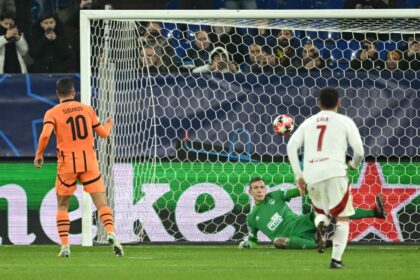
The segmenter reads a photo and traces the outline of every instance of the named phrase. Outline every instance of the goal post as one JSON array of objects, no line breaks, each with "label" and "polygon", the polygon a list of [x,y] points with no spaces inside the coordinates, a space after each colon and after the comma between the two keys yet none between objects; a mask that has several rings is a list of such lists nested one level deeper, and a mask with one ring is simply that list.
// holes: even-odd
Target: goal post
[{"label": "goal post", "polygon": [[[287,137],[276,136],[270,124],[278,114],[290,114],[297,125],[317,111],[315,94],[320,87],[336,86],[343,95],[341,112],[354,119],[360,130],[365,145],[366,161],[360,170],[349,173],[356,207],[373,209],[375,194],[383,193],[389,217],[383,220],[375,219],[352,221],[350,239],[354,242],[420,242],[420,186],[418,148],[420,144],[418,132],[419,118],[416,107],[418,103],[420,53],[410,52],[410,46],[420,40],[420,9],[392,10],[375,10],[210,10],[206,11],[166,10],[81,10],[80,15],[81,102],[94,107],[102,121],[108,116],[113,116],[116,122],[111,136],[108,140],[96,139],[96,144],[102,175],[107,186],[108,203],[114,208],[116,232],[124,243],[185,241],[194,242],[238,242],[247,232],[245,218],[253,203],[247,194],[247,182],[254,176],[264,177],[271,190],[294,187],[294,178],[286,158]],[[93,219],[92,204],[85,193],[82,208],[82,246],[92,246],[94,242],[105,243],[105,236],[97,217]],[[299,214],[309,211],[304,199],[295,199],[290,206]],[[200,50],[192,50],[201,30],[206,34]],[[375,55],[366,59],[360,54],[373,49]],[[280,44],[281,39],[287,38],[285,45]],[[210,48],[204,49],[206,42],[210,42]],[[147,25],[157,22],[158,27]]]}]

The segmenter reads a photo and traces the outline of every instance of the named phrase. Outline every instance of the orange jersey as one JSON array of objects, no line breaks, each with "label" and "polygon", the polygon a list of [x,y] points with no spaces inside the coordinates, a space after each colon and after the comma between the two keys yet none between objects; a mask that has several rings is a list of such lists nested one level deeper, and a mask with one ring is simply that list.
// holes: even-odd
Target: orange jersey
[{"label": "orange jersey", "polygon": [[47,111],[44,118],[44,129],[41,135],[37,155],[42,155],[50,136],[47,136],[45,144],[44,130],[49,131],[48,126],[52,126],[56,135],[57,143],[58,174],[86,172],[97,168],[97,163],[96,154],[94,148],[94,138],[93,131],[97,132],[100,137],[108,137],[112,126],[111,124],[101,125],[100,121],[92,107],[73,100],[66,100]]}]

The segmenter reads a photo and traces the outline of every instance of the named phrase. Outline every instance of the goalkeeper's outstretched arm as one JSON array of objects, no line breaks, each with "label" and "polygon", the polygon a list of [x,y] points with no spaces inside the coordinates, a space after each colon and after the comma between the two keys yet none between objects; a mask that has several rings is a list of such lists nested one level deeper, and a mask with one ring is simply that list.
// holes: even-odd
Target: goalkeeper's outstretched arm
[{"label": "goalkeeper's outstretched arm", "polygon": [[243,249],[247,249],[256,248],[257,246],[257,239],[255,238],[250,237],[250,235],[247,235],[239,244],[238,248]]}]

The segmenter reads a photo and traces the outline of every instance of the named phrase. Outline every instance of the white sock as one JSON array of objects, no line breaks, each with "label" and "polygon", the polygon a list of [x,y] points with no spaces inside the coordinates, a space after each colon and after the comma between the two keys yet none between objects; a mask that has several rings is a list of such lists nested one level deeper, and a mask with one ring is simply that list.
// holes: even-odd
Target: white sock
[{"label": "white sock", "polygon": [[332,238],[333,245],[332,252],[332,258],[338,261],[341,261],[342,256],[345,250],[347,244],[349,232],[349,221],[337,221],[336,226],[333,237]]},{"label": "white sock", "polygon": [[314,220],[315,225],[317,228],[320,222],[324,222],[324,225],[327,226],[330,224],[330,218],[324,214],[317,214]]}]

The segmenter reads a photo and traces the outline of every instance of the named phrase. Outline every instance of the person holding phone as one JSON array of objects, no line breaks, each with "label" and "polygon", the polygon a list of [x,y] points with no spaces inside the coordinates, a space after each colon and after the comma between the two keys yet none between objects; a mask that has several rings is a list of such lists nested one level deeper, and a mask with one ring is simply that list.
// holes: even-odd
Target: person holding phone
[{"label": "person holding phone", "polygon": [[27,54],[28,50],[28,45],[23,35],[19,30],[15,24],[15,18],[11,15],[1,15],[0,18],[0,74],[7,73],[27,73],[27,68],[23,57]]},{"label": "person holding phone", "polygon": [[34,25],[32,35],[33,33],[33,43],[30,50],[30,54],[34,61],[30,69],[30,72],[37,73],[62,73],[67,72],[67,66],[65,62],[71,55],[71,47],[64,38],[64,33],[62,24],[57,17],[48,13],[41,16],[39,21]]},{"label": "person holding phone", "polygon": [[361,42],[361,50],[358,51],[355,56],[350,62],[350,67],[354,70],[381,70],[385,68],[384,62],[379,58],[378,53],[375,42],[371,39],[368,39]]}]

